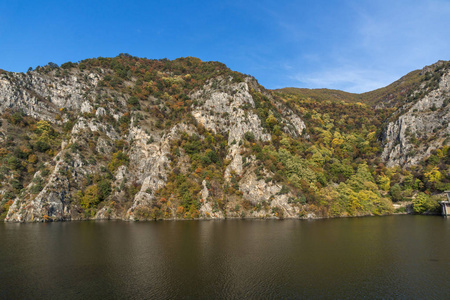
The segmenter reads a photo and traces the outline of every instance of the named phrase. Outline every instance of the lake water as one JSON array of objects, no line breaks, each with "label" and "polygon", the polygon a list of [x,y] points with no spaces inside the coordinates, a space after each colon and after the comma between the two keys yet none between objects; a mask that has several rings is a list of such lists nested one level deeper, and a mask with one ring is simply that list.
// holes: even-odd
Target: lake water
[{"label": "lake water", "polygon": [[93,298],[116,299],[224,299],[265,298],[280,299],[299,298],[352,299],[361,298],[448,299],[450,295],[450,219],[430,216],[391,216],[379,217],[314,220],[237,220],[215,221],[173,221],[138,223],[114,221],[35,224],[0,224],[0,298],[15,299],[89,299]]}]

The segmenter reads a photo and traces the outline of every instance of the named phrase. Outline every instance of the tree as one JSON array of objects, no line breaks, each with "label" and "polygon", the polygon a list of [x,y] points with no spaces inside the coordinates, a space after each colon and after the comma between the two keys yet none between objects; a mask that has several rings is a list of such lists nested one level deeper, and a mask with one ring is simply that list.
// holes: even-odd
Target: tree
[{"label": "tree", "polygon": [[253,132],[248,131],[250,132],[245,132],[244,137],[247,141],[252,142],[256,141],[255,140],[255,137],[253,133]]},{"label": "tree", "polygon": [[389,193],[391,197],[392,201],[399,201],[403,200],[403,197],[401,188],[399,184],[394,184],[391,188],[389,192]]},{"label": "tree", "polygon": [[84,208],[91,208],[96,206],[99,202],[98,190],[98,186],[95,184],[87,187],[81,199],[81,206]]},{"label": "tree", "polygon": [[425,178],[427,178],[429,182],[436,183],[440,181],[442,176],[440,172],[439,171],[438,167],[434,167],[433,169],[428,172],[424,173]]},{"label": "tree", "polygon": [[347,182],[352,188],[355,192],[359,192],[361,190],[366,189],[365,183],[368,182],[374,182],[374,180],[370,172],[366,163],[364,163],[359,165],[356,174],[353,175]]},{"label": "tree", "polygon": [[419,213],[420,214],[425,212],[426,210],[427,212],[427,203],[429,199],[429,197],[427,194],[420,192],[422,193],[418,193],[416,197],[413,201],[413,209],[415,213]]},{"label": "tree", "polygon": [[34,146],[35,147],[37,151],[42,152],[44,152],[50,149],[51,148],[49,144],[44,141],[38,140]]},{"label": "tree", "polygon": [[99,201],[102,201],[106,199],[110,194],[112,190],[110,180],[104,179],[102,179],[102,180],[98,182],[98,195]]},{"label": "tree", "polygon": [[266,124],[271,130],[275,127],[274,126],[278,124],[278,122],[276,118],[273,114],[270,114],[266,120]]},{"label": "tree", "polygon": [[38,134],[40,134],[39,139],[39,141],[42,141],[47,143],[52,140],[55,136],[55,132],[54,130],[48,121],[47,121],[42,120],[37,122],[35,132]]},{"label": "tree", "polygon": [[382,175],[378,177],[378,184],[381,189],[385,191],[388,191],[390,188],[390,178],[388,176]]},{"label": "tree", "polygon": [[55,69],[59,67],[57,64],[53,62],[49,62],[48,65],[50,68],[51,69]]}]

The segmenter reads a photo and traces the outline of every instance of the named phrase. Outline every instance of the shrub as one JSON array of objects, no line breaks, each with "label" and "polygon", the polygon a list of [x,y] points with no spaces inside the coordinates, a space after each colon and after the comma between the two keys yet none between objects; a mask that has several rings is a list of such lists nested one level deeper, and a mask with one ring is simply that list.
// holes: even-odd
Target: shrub
[{"label": "shrub", "polygon": [[35,149],[40,152],[45,152],[51,148],[49,144],[44,141],[40,140],[38,140],[34,146]]},{"label": "shrub", "polygon": [[110,180],[104,179],[100,181],[99,181],[97,185],[98,185],[98,193],[99,201],[102,201],[106,199],[110,194],[112,190]]},{"label": "shrub", "polygon": [[112,161],[108,164],[108,168],[111,173],[112,171],[112,173],[118,169],[118,167],[129,162],[129,159],[127,155],[121,151],[117,151],[119,152],[114,153],[112,159]]},{"label": "shrub", "polygon": [[251,132],[247,132],[244,134],[244,138],[248,141],[251,142],[255,141],[255,137],[253,133]]},{"label": "shrub", "polygon": [[421,192],[416,197],[413,201],[413,209],[415,213],[421,214],[427,212],[435,212],[439,210],[439,206],[438,199],[436,196],[431,197],[426,194]]},{"label": "shrub", "polygon": [[137,97],[133,96],[131,96],[128,100],[128,104],[130,104],[133,108],[137,109],[141,108],[140,107],[139,99]]}]

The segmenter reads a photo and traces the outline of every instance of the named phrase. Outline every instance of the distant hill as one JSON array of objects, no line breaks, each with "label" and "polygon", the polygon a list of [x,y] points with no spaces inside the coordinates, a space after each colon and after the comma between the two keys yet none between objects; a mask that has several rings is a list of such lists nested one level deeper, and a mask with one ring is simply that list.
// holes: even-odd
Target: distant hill
[{"label": "distant hill", "polygon": [[[389,107],[387,108],[400,107],[406,101],[411,101],[411,93],[416,90],[420,89],[420,85],[424,82],[423,93],[437,87],[438,82],[445,71],[449,66],[449,62],[440,61],[432,65],[424,67],[422,70],[415,70],[402,77],[388,86],[371,91],[359,94],[346,92],[338,90],[322,89],[290,88],[275,89],[274,92],[279,93],[295,94],[302,97],[309,98],[319,101],[336,101],[361,102],[374,107]],[[421,94],[414,94],[415,99],[419,98]]]},{"label": "distant hill", "polygon": [[293,94],[312,99],[316,101],[339,101],[358,102],[362,99],[359,94],[344,92],[344,91],[329,89],[317,89],[297,88],[289,87],[287,88],[278,89],[272,90],[276,93],[282,93]]}]

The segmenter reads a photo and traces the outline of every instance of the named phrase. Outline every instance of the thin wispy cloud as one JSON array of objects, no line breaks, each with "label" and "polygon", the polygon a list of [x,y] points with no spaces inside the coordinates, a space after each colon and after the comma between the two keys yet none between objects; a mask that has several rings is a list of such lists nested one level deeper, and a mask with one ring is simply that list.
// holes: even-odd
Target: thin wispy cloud
[{"label": "thin wispy cloud", "polygon": [[440,59],[446,60],[450,58],[450,41],[447,37],[450,26],[450,1],[376,1],[372,2],[362,1],[346,1],[348,16],[353,18],[352,27],[348,27],[348,32],[343,34],[346,41],[341,43],[338,40],[332,43],[327,51],[319,50],[315,53],[307,54],[302,54],[302,59],[308,59],[308,55],[314,58],[306,69],[303,61],[303,68],[287,76],[298,83],[300,87],[341,89],[351,92],[363,92],[382,87],[401,77],[408,72],[434,62]]},{"label": "thin wispy cloud", "polygon": [[358,69],[353,67],[341,67],[343,68],[330,69],[319,72],[313,72],[306,74],[300,74],[294,75],[291,79],[299,83],[301,87],[313,88],[317,88],[319,87],[331,89],[338,89],[355,93],[360,93],[373,90],[385,85],[386,79],[389,83],[395,80],[392,76],[382,71],[362,69]]}]

